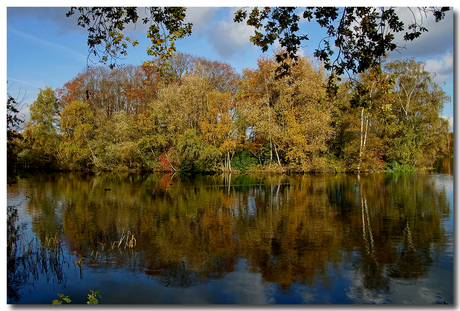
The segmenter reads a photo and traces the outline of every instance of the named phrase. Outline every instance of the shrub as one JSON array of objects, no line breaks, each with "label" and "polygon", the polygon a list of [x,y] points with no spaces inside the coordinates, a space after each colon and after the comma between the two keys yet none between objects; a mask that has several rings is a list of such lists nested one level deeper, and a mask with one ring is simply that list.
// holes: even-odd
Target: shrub
[{"label": "shrub", "polygon": [[260,162],[249,152],[250,151],[245,150],[244,151],[237,153],[233,158],[231,162],[232,168],[233,168],[240,171],[244,171],[248,170],[251,166],[256,165]]}]

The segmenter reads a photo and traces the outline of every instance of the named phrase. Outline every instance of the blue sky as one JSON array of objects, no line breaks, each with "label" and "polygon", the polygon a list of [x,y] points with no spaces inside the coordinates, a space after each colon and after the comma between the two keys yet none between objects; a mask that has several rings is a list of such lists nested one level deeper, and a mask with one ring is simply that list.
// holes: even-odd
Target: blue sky
[{"label": "blue sky", "polygon": [[[22,113],[28,118],[28,107],[36,99],[40,89],[47,87],[58,89],[86,68],[88,52],[86,43],[87,35],[86,31],[76,25],[76,17],[64,17],[69,8],[59,7],[13,7],[16,3],[8,1],[6,11],[7,20],[6,27],[6,62],[7,92],[16,98],[23,99]],[[248,37],[254,32],[251,27],[233,22],[233,14],[237,8],[221,7],[190,7],[187,11],[187,19],[194,24],[191,36],[179,41],[177,45],[178,51],[230,63],[239,73],[244,68],[254,68],[258,57],[262,54],[260,48],[253,46]],[[452,103],[446,104],[442,115],[452,119],[454,115],[453,102],[453,77],[454,73],[453,60],[454,55],[453,48],[454,30],[453,11],[446,13],[446,20],[436,24],[431,17],[423,23],[430,30],[414,42],[406,43],[406,48],[399,53],[391,53],[390,59],[413,57],[426,63],[425,69],[436,74],[436,83],[445,84],[443,88],[452,98]],[[121,63],[139,65],[149,58],[146,53],[148,41],[145,36],[146,28],[142,23],[125,29],[125,34],[139,40],[140,46],[128,49],[128,55]],[[302,22],[301,29],[309,34],[310,39],[302,49],[302,53],[307,56],[312,54],[322,36],[321,29],[312,23]],[[410,10],[402,8],[400,14],[406,19],[410,18]],[[264,54],[271,57],[272,52],[270,51]]]}]

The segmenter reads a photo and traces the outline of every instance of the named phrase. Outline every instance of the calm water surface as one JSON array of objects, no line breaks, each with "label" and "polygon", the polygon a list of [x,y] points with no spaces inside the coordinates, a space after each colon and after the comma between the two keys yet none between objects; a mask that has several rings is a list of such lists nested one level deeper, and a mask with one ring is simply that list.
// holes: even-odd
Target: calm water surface
[{"label": "calm water surface", "polygon": [[435,172],[325,175],[245,175],[201,176],[182,178],[169,174],[91,174],[75,173],[35,174],[19,178],[18,182],[7,187],[8,203],[17,213],[11,224],[15,229],[17,239],[13,248],[9,249],[7,303],[31,304],[50,304],[60,292],[68,295],[73,303],[86,303],[89,290],[100,290],[102,297],[98,303],[182,303],[195,304],[218,303],[259,304],[420,304],[453,303],[453,159],[445,159],[437,163]]}]

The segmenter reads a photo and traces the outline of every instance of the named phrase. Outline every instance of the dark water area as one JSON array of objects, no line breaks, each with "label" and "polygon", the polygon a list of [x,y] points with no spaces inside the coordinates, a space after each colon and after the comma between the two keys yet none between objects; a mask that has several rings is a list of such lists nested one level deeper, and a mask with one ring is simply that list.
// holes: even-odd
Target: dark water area
[{"label": "dark water area", "polygon": [[404,173],[317,175],[235,175],[180,177],[169,174],[102,173],[98,174],[70,173],[36,174],[20,177],[16,183],[7,186],[9,218],[8,230],[15,238],[8,241],[7,302],[11,304],[49,304],[61,294],[69,296],[73,304],[86,303],[90,290],[101,291],[100,304],[350,304],[454,304],[454,241],[453,158],[438,160],[433,171]]}]

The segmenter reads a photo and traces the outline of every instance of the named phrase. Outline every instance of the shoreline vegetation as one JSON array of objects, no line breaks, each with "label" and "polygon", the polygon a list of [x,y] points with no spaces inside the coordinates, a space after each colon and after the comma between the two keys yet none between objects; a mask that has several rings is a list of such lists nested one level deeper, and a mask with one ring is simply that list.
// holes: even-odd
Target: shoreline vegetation
[{"label": "shoreline vegetation", "polygon": [[30,107],[30,120],[24,125],[18,116],[19,104],[12,96],[8,96],[8,129],[7,133],[8,173],[17,168],[70,171],[127,171],[199,173],[322,173],[404,171],[430,169],[437,157],[451,155],[453,151],[453,133],[449,133],[449,121],[439,116],[443,106],[451,100],[428,72],[424,71],[424,64],[413,59],[395,60],[350,78],[336,81],[336,92],[332,95],[327,87],[328,76],[324,68],[308,58],[300,58],[295,65],[285,60],[292,67],[290,75],[281,77],[276,74],[279,64],[274,57],[260,57],[254,69],[245,69],[240,75],[228,64],[179,52],[167,66],[160,60],[137,66],[127,66],[111,70],[101,66],[89,67],[59,89],[44,88]]},{"label": "shoreline vegetation", "polygon": [[[393,173],[416,172],[430,171],[435,170],[435,167],[426,167],[418,168],[406,165],[400,165],[395,163],[379,170],[373,170],[357,172],[352,170],[348,171],[345,170],[341,171],[332,169],[320,171],[305,171],[303,172],[284,169],[280,169],[278,165],[268,165],[264,166],[256,165],[251,166],[244,170],[233,169],[230,171],[223,170],[217,171],[190,171],[156,170],[141,168],[130,168],[127,166],[121,166],[109,170],[93,169],[88,169],[70,170],[50,168],[38,168],[16,167],[12,168],[8,173],[9,178],[7,184],[13,184],[17,182],[16,175],[23,176],[29,176],[31,172],[54,173],[76,172],[96,174],[101,173],[115,173],[142,174],[157,173],[170,174],[187,177],[195,175],[222,175],[226,174],[233,175],[247,174],[252,175],[274,175],[321,174],[355,174],[378,173]],[[450,158],[454,155],[441,155],[439,158]]]}]

